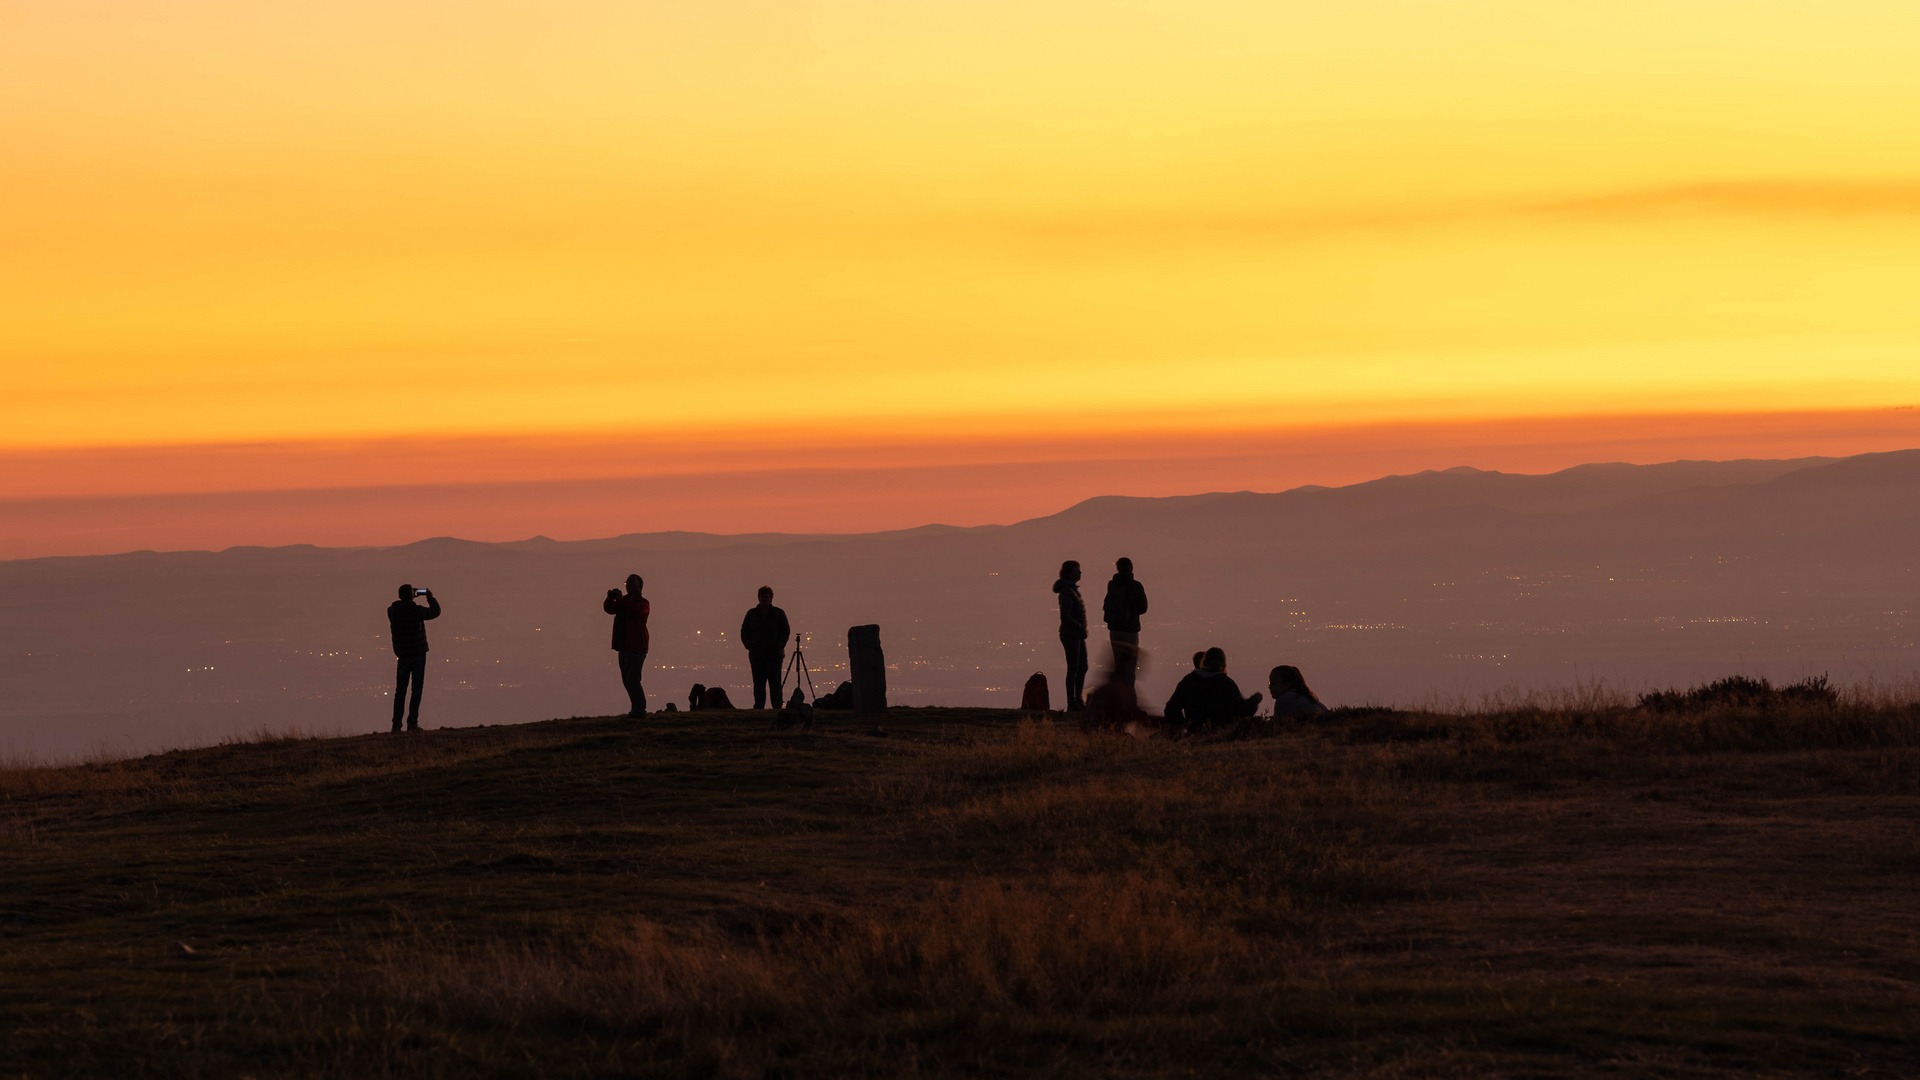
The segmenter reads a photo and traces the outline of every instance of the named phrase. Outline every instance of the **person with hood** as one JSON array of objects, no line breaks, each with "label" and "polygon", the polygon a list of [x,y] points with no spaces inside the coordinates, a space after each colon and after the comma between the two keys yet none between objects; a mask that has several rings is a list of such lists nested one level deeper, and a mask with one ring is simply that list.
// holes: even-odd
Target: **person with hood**
[{"label": "person with hood", "polygon": [[1327,708],[1307,685],[1299,668],[1289,665],[1281,665],[1273,668],[1270,674],[1269,689],[1272,694],[1274,705],[1274,718],[1301,717],[1328,712]]},{"label": "person with hood", "polygon": [[1109,581],[1103,605],[1103,616],[1116,650],[1122,647],[1137,651],[1139,646],[1140,616],[1148,611],[1148,603],[1144,588],[1133,576],[1133,565],[1130,558],[1122,557],[1116,561],[1116,572]]},{"label": "person with hood", "polygon": [[1058,598],[1060,622],[1059,635],[1065,653],[1067,670],[1064,688],[1067,711],[1080,711],[1084,706],[1084,686],[1088,668],[1087,642],[1088,632],[1086,608],[1078,584],[1083,574],[1077,560],[1066,560],[1061,566],[1058,578],[1052,588]]},{"label": "person with hood", "polygon": [[768,586],[761,586],[757,593],[758,605],[746,612],[740,631],[740,642],[747,649],[753,683],[753,708],[758,709],[767,707],[769,700],[775,709],[781,706],[781,685],[785,660],[785,646],[791,635],[789,620],[782,609],[773,605],[774,591]]},{"label": "person with hood", "polygon": [[[398,660],[391,731],[402,732],[403,705],[411,682],[411,700],[406,712],[406,731],[418,731],[427,655],[429,648],[423,622],[439,617],[442,608],[428,589],[415,590],[409,583],[398,588],[398,599],[387,608],[390,628],[390,641]],[[424,608],[415,603],[415,596],[426,596],[428,606]]]},{"label": "person with hood", "polygon": [[629,718],[641,718],[646,710],[646,699],[643,684],[643,673],[650,642],[648,623],[650,604],[642,594],[644,581],[638,574],[629,574],[626,580],[626,592],[623,596],[619,589],[609,589],[602,607],[605,612],[614,616],[611,648],[617,652],[621,680],[630,700]]},{"label": "person with hood", "polygon": [[1236,684],[1226,673],[1226,658],[1223,649],[1215,647],[1206,650],[1201,669],[1189,673],[1183,678],[1166,704],[1165,717],[1170,731],[1180,733],[1200,731],[1253,716],[1264,696],[1258,692],[1250,698],[1243,698]]}]

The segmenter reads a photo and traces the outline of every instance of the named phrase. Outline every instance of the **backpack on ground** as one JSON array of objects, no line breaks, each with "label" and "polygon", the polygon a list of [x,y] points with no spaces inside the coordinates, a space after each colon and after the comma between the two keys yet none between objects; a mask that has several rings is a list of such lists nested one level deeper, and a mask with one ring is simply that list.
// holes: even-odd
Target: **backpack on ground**
[{"label": "backpack on ground", "polygon": [[1050,707],[1050,698],[1047,678],[1043,672],[1036,672],[1027,681],[1023,690],[1020,708],[1025,711],[1048,711]]}]

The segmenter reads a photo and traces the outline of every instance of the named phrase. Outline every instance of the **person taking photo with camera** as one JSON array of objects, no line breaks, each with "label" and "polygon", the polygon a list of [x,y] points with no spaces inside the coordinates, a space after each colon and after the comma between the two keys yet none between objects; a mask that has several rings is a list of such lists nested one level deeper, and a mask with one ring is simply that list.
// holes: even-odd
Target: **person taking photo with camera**
[{"label": "person taking photo with camera", "polygon": [[[406,714],[406,731],[419,731],[419,718],[427,656],[429,648],[423,622],[440,617],[441,606],[428,589],[416,589],[408,583],[398,588],[398,599],[387,608],[391,643],[397,658],[397,670],[391,731],[402,732],[403,705],[411,682],[411,702]],[[414,600],[424,595],[428,606],[422,609]]]},{"label": "person taking photo with camera", "polygon": [[643,684],[643,671],[650,644],[650,636],[647,624],[650,613],[650,603],[642,596],[643,580],[638,574],[629,574],[626,580],[626,592],[624,596],[618,588],[608,590],[603,606],[605,612],[614,616],[611,647],[617,652],[620,678],[630,700],[629,718],[641,718],[646,712],[646,699]]}]

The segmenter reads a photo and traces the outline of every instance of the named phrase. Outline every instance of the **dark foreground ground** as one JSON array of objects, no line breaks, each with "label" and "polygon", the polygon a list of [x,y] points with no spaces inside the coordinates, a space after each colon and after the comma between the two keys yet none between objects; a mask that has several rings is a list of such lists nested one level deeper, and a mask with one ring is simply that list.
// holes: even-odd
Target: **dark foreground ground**
[{"label": "dark foreground ground", "polygon": [[895,710],[881,736],[845,717],[815,734],[774,733],[761,713],[570,721],[351,739],[262,741],[61,770],[0,770],[0,1076],[1219,1076],[1916,1076],[1920,1058],[1920,709],[1841,709],[1655,716],[1633,711],[1508,713],[1468,718],[1369,713],[1255,740],[1171,743],[1097,736],[995,710]]}]

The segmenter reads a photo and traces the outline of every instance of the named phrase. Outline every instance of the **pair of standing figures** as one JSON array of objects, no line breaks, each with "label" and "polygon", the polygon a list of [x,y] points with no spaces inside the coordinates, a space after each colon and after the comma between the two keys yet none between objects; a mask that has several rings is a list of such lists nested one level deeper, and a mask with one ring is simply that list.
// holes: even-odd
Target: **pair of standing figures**
[{"label": "pair of standing figures", "polygon": [[[647,708],[642,676],[651,640],[647,625],[651,604],[642,594],[644,580],[633,573],[626,580],[626,592],[609,589],[602,610],[614,616],[611,647],[618,653],[620,677],[630,700],[630,717],[643,717]],[[771,603],[775,592],[764,585],[758,591],[758,604],[747,612],[741,627],[740,641],[747,649],[752,676],[754,707],[779,706],[786,645],[792,631],[785,612]]]},{"label": "pair of standing figures", "polygon": [[[1065,690],[1068,711],[1080,711],[1084,706],[1084,689],[1088,666],[1088,614],[1079,586],[1083,571],[1077,559],[1063,562],[1053,589],[1059,600],[1060,622],[1059,632],[1067,663]],[[1149,609],[1145,589],[1134,576],[1131,558],[1122,557],[1115,562],[1116,572],[1109,581],[1102,607],[1103,617],[1116,653],[1116,672],[1132,672],[1136,665],[1128,662],[1139,648],[1140,616]]]}]

